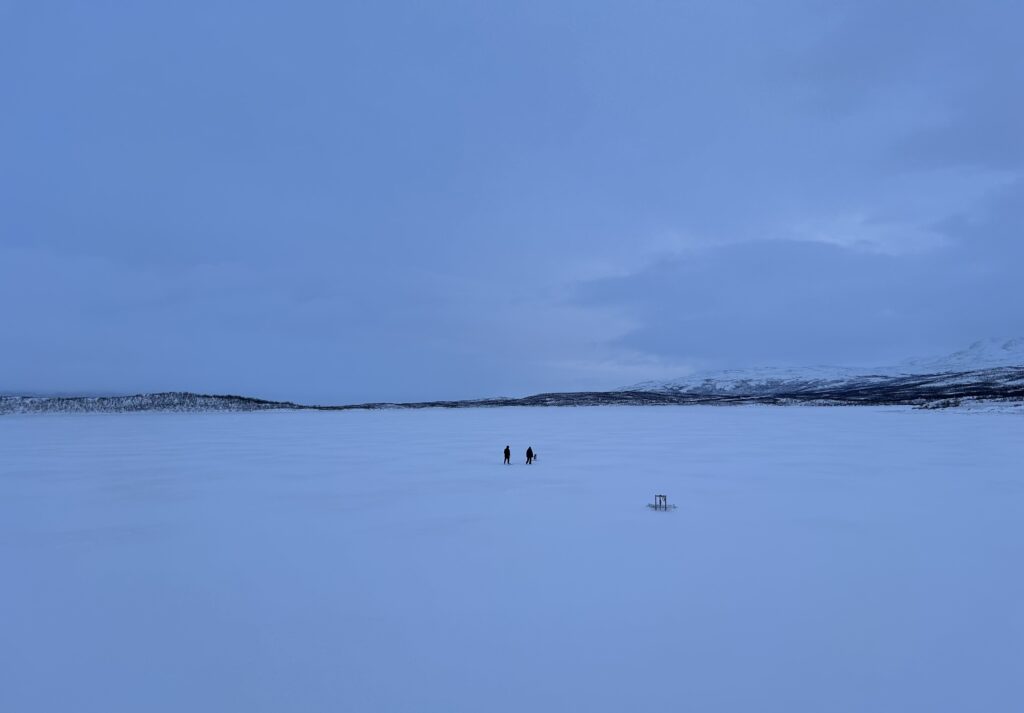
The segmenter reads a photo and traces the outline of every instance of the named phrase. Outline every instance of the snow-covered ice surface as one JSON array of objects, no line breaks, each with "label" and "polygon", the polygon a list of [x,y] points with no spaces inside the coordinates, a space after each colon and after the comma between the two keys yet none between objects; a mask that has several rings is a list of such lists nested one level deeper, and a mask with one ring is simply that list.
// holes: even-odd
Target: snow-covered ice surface
[{"label": "snow-covered ice surface", "polygon": [[[1024,421],[1016,414],[871,408],[589,408],[311,413],[76,415],[7,416],[0,419],[0,710],[13,712],[468,711],[1016,712],[1024,708]],[[679,509],[655,513],[644,505],[663,492]],[[500,465],[504,444],[512,444],[515,466]],[[526,445],[537,448],[538,464],[522,465]]]}]

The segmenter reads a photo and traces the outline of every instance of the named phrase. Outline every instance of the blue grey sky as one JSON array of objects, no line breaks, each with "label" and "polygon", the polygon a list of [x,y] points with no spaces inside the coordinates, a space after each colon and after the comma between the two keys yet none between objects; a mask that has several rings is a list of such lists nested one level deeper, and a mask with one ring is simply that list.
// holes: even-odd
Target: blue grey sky
[{"label": "blue grey sky", "polygon": [[129,392],[176,389],[322,402],[453,398],[612,387],[714,367],[819,363],[864,365],[953,350],[981,337],[1024,335],[1019,273],[1024,255],[1024,53],[1019,49],[1023,7],[1015,2],[729,2],[221,2],[0,2],[0,391]]}]

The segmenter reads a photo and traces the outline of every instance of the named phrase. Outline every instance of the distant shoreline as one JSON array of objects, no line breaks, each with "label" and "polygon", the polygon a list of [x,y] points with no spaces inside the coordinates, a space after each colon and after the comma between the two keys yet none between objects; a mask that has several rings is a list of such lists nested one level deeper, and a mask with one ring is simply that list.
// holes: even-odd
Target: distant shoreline
[{"label": "distant shoreline", "polygon": [[333,405],[303,404],[287,401],[275,401],[237,395],[202,394],[189,392],[167,392],[121,396],[0,396],[0,414],[27,413],[118,413],[156,411],[193,412],[291,410],[342,411],[393,409],[531,407],[694,405],[820,405],[824,406],[897,405],[931,408],[957,407],[965,403],[1024,402],[1024,366],[965,371],[878,377],[856,377],[834,380],[794,379],[722,385],[711,382],[683,389],[671,387],[609,391],[544,393],[518,398],[496,398],[410,402],[379,402]]}]

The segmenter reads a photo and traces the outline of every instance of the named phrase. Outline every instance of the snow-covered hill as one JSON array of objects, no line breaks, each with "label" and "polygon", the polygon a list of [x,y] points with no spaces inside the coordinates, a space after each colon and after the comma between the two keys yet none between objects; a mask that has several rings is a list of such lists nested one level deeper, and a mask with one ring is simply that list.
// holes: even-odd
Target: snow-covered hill
[{"label": "snow-covered hill", "polygon": [[990,339],[977,341],[965,349],[951,354],[935,358],[914,359],[903,362],[898,368],[907,373],[970,371],[1003,367],[1024,366],[1024,338],[1016,338],[1008,340]]},{"label": "snow-covered hill", "polygon": [[908,360],[893,366],[866,368],[825,367],[738,369],[704,372],[669,381],[650,381],[623,388],[624,393],[638,391],[680,396],[714,396],[738,398],[776,397],[794,399],[846,400],[841,396],[861,393],[900,398],[909,390],[927,388],[933,390],[948,389],[947,399],[960,395],[984,399],[986,390],[991,389],[993,399],[1006,390],[1014,392],[1020,388],[1024,371],[1024,339],[978,341],[966,349],[942,357]]},{"label": "snow-covered hill", "polygon": [[239,396],[225,395],[208,395],[185,392],[167,392],[124,396],[62,396],[58,397],[38,396],[0,396],[0,413],[93,412],[111,413],[149,411],[180,412],[205,411],[248,411],[295,408],[295,403],[275,402]]}]

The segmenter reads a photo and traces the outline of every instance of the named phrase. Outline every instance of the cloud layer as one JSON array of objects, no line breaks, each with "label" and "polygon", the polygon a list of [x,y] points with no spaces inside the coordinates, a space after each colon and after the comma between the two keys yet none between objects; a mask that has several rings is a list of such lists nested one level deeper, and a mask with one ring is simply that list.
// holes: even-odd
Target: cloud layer
[{"label": "cloud layer", "polygon": [[1024,62],[1016,33],[1024,12],[1005,2],[751,3],[475,3],[273,4],[214,1],[157,8],[22,4],[0,6],[0,165],[0,296],[7,307],[0,337],[0,389],[50,391],[192,389],[314,401],[441,398],[607,387],[714,365],[821,362],[872,363],[957,348],[978,337],[1024,334],[1015,277],[1024,225]]}]

